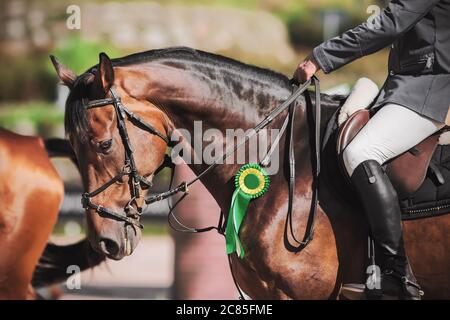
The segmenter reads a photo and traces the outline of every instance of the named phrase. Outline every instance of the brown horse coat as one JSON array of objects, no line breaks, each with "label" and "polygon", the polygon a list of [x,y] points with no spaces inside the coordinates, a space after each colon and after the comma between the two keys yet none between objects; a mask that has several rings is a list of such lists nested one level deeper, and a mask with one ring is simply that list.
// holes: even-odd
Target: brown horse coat
[{"label": "brown horse coat", "polygon": [[34,298],[34,293],[30,285],[34,269],[42,253],[54,226],[63,196],[64,188],[62,181],[49,159],[43,140],[37,137],[28,137],[15,134],[0,128],[0,299],[17,299]]},{"label": "brown horse coat", "polygon": [[[153,51],[111,61],[101,54],[100,64],[78,78],[57,62],[55,66],[62,81],[72,89],[66,111],[66,118],[72,143],[80,146],[80,134],[86,134],[91,139],[76,156],[85,167],[85,186],[91,191],[108,181],[119,170],[123,160],[123,146],[117,132],[112,108],[108,107],[86,112],[81,101],[104,97],[112,86],[121,98],[124,105],[150,123],[170,134],[183,129],[194,138],[195,121],[202,121],[203,130],[214,129],[225,137],[227,129],[251,129],[264,118],[266,114],[290,95],[291,89],[287,77],[221,57],[191,49],[181,48]],[[271,178],[271,187],[267,194],[251,203],[240,233],[247,255],[243,261],[232,255],[238,285],[253,299],[322,299],[337,298],[342,284],[364,281],[364,252],[367,230],[362,214],[353,203],[337,202],[321,202],[316,224],[315,238],[309,246],[301,251],[286,231],[287,191],[283,139],[280,149],[280,171]],[[450,236],[450,215],[435,218],[405,223],[405,243],[416,275],[425,292],[425,298],[450,298]],[[305,101],[300,100],[296,117],[295,138],[295,155],[297,163],[296,186],[293,217],[294,232],[300,237],[306,226],[311,199],[311,151]],[[161,163],[165,146],[128,122],[131,142],[141,175],[148,174]],[[234,175],[241,166],[235,163],[220,166],[201,180],[224,212],[228,212],[234,187]],[[123,247],[123,223],[103,218],[91,212],[89,216],[98,234],[109,232],[116,247]],[[111,189],[110,194],[99,198],[98,203],[109,208],[123,208],[124,201],[129,198],[129,191],[123,183]],[[324,124],[342,102],[339,98],[323,96]],[[106,153],[99,150],[98,144],[106,139],[112,139],[113,145]],[[209,166],[203,161],[189,165],[198,175]],[[324,186],[320,192],[322,199],[333,196],[333,190]],[[272,121],[271,128],[281,128],[283,118]],[[227,138],[212,142],[223,148]],[[200,139],[189,141],[183,136],[193,149]],[[203,151],[211,141],[200,141]],[[158,111],[164,112],[168,120],[161,116]]]}]

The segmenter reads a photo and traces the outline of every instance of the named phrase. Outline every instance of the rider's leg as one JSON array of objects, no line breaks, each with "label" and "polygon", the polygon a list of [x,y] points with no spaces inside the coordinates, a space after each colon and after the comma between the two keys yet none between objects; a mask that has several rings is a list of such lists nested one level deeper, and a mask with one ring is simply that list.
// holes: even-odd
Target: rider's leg
[{"label": "rider's leg", "polygon": [[345,150],[343,155],[346,168],[349,175],[352,176],[354,170],[363,162],[369,160],[375,160],[381,165],[393,158],[407,151],[415,146],[426,138],[443,128],[445,125],[428,118],[402,106],[393,104],[388,104],[379,110],[359,133]]},{"label": "rider's leg", "polygon": [[385,297],[391,296],[409,299],[420,298],[418,289],[411,271],[403,246],[400,206],[396,191],[381,166],[389,160],[407,151],[434,133],[440,130],[444,125],[416,113],[399,105],[389,104],[382,108],[357,135],[343,153],[344,164],[354,186],[362,202],[371,230],[372,235],[380,250],[381,256],[379,261],[382,273],[382,279],[381,288]]}]

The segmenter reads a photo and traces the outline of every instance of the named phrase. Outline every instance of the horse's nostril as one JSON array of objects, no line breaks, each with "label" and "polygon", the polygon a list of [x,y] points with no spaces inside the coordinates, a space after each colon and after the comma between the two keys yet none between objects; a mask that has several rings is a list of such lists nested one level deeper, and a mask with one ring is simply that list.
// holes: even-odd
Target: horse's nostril
[{"label": "horse's nostril", "polygon": [[113,256],[117,255],[119,252],[119,245],[113,240],[106,238],[101,238],[99,241],[99,245],[101,249],[106,255]]}]

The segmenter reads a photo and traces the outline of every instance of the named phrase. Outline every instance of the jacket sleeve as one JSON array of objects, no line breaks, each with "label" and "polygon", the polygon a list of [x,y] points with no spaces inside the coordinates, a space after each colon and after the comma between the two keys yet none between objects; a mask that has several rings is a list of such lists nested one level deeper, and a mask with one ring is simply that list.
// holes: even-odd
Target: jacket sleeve
[{"label": "jacket sleeve", "polygon": [[357,59],[378,51],[394,43],[397,38],[408,31],[416,24],[442,0],[392,0],[389,4],[372,23],[366,22],[346,32],[342,35],[329,40],[323,43],[314,49],[313,54],[315,59],[323,71],[327,74]]}]

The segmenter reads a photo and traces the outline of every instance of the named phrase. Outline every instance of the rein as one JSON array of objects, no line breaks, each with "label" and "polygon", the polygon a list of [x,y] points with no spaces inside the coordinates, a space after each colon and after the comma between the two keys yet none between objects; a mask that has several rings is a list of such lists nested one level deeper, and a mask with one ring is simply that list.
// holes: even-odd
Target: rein
[{"label": "rein", "polygon": [[[289,198],[287,218],[289,223],[289,230],[294,241],[302,248],[306,247],[310,243],[313,238],[315,221],[318,204],[318,180],[320,172],[320,158],[321,134],[320,130],[321,116],[320,82],[315,76],[311,79],[298,87],[293,86],[294,90],[293,94],[285,101],[273,110],[256,126],[243,137],[245,138],[222,156],[218,158],[195,178],[187,182],[185,181],[176,187],[165,192],[153,196],[145,200],[146,204],[154,203],[171,197],[179,193],[184,193],[170,209],[168,219],[170,226],[176,231],[186,233],[201,233],[216,230],[223,235],[225,231],[226,220],[223,212],[221,212],[218,226],[213,226],[205,228],[195,228],[186,226],[180,222],[173,212],[177,205],[187,196],[190,186],[198,181],[213,170],[252,138],[265,128],[286,109],[290,109],[281,129],[274,141],[269,151],[260,163],[262,166],[266,166],[270,163],[270,158],[280,141],[282,136],[289,126],[289,136],[287,137],[289,145]],[[295,166],[296,168],[294,149],[294,124],[295,112],[298,98],[304,94],[309,103],[307,103],[307,113],[312,116],[312,101],[307,90],[312,83],[315,88],[315,96],[316,106],[312,121],[314,130],[314,149],[315,155],[313,167],[313,183],[312,187],[313,195],[307,225],[304,236],[301,241],[297,239],[293,230],[292,219],[293,205],[293,201],[295,190]],[[182,229],[176,228],[171,222],[170,217],[172,217]]]},{"label": "rein", "polygon": [[[320,173],[321,128],[321,109],[320,82],[315,76],[311,79],[298,87],[293,86],[293,92],[291,96],[267,115],[261,122],[245,135],[243,140],[230,149],[222,156],[218,158],[195,178],[167,191],[152,196],[145,200],[146,205],[169,198],[179,193],[184,193],[170,209],[168,216],[169,225],[178,232],[191,233],[198,233],[216,230],[224,236],[226,223],[225,214],[221,212],[218,226],[199,229],[186,226],[173,214],[173,209],[187,196],[189,187],[213,170],[268,125],[284,111],[289,110],[286,118],[269,151],[260,163],[261,166],[268,166],[271,156],[275,151],[281,140],[282,135],[289,129],[287,140],[289,147],[288,153],[289,157],[288,171],[289,175],[289,194],[287,220],[292,238],[299,246],[299,250],[305,248],[313,239],[318,203],[318,181]],[[87,102],[84,108],[89,109],[113,105],[117,118],[117,124],[125,150],[125,164],[120,172],[99,188],[89,193],[83,193],[82,198],[83,209],[93,209],[101,216],[121,221],[139,228],[143,228],[140,219],[142,212],[142,208],[132,206],[140,196],[141,185],[151,188],[153,183],[139,175],[134,158],[134,153],[125,124],[126,119],[150,133],[159,137],[171,148],[171,140],[155,128],[130,111],[123,105],[119,97],[111,87],[110,92],[111,97]],[[313,194],[305,233],[301,241],[295,236],[292,221],[293,205],[295,190],[295,171],[296,166],[294,148],[294,120],[298,97],[305,95],[308,123],[315,131],[310,130],[310,136],[314,136],[314,153],[312,190]],[[125,176],[129,177],[131,197],[125,208],[126,216],[92,202],[91,199],[104,191]],[[170,158],[167,154],[162,164],[153,174],[157,173],[167,166],[172,169],[170,185],[172,185],[174,174],[174,165]],[[233,273],[232,258],[228,256],[231,272],[241,300],[245,300],[244,296],[238,285]],[[315,88],[315,113],[312,109],[313,103],[307,88],[312,84]],[[177,223],[182,229],[176,228],[172,223],[171,216]]]}]

